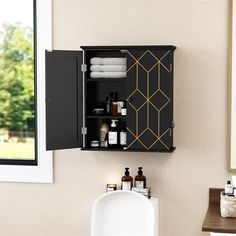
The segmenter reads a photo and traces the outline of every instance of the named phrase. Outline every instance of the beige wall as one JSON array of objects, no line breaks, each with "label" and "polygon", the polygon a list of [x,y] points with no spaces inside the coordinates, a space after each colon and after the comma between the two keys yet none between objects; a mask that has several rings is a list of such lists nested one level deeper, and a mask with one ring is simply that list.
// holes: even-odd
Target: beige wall
[{"label": "beige wall", "polygon": [[[55,181],[54,185],[0,183],[0,235],[17,235],[31,236],[35,235],[56,236],[68,236],[72,235],[89,236],[90,230],[90,214],[92,203],[104,191],[106,183],[111,182],[119,183],[124,167],[129,166],[134,176],[138,166],[143,166],[148,180],[148,185],[152,187],[152,194],[160,198],[160,236],[195,236],[206,235],[201,233],[201,227],[207,207],[209,187],[222,187],[228,175],[226,171],[227,81],[228,0],[222,0],[96,0],[53,0],[53,22],[53,43],[55,49],[79,49],[80,45],[162,44],[173,44],[177,46],[175,57],[175,144],[177,149],[173,154],[145,153],[110,153],[82,152],[78,150],[67,150],[55,152],[54,164],[55,172]],[[117,222],[117,227],[121,227],[121,222]]]}]

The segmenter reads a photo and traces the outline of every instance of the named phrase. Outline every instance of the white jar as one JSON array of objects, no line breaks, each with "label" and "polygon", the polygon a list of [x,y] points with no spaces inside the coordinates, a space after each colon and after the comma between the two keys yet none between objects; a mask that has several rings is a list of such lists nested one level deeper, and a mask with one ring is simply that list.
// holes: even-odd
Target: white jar
[{"label": "white jar", "polygon": [[127,109],[125,108],[121,108],[121,114],[122,116],[126,116],[127,114]]}]

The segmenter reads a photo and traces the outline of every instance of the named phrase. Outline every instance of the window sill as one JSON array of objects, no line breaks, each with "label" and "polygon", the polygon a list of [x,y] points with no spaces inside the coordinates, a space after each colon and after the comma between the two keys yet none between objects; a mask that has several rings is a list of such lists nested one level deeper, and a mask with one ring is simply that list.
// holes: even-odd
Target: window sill
[{"label": "window sill", "polygon": [[9,182],[28,182],[49,183],[53,183],[53,165],[52,152],[46,152],[45,150],[45,154],[41,153],[40,156],[40,161],[37,166],[33,166],[11,165],[1,165],[0,168],[0,181]]}]

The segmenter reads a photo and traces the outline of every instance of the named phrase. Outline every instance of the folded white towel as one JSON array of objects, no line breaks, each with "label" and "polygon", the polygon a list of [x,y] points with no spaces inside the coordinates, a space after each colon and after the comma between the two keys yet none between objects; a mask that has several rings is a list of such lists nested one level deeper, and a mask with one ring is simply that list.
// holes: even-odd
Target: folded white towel
[{"label": "folded white towel", "polygon": [[91,57],[90,63],[94,65],[126,65],[126,58],[112,58],[106,57],[108,58],[93,57],[92,59]]},{"label": "folded white towel", "polygon": [[91,65],[90,67],[90,71],[95,72],[126,72],[127,69],[126,65]]},{"label": "folded white towel", "polygon": [[90,75],[91,78],[126,78],[127,73],[125,72],[91,72]]}]

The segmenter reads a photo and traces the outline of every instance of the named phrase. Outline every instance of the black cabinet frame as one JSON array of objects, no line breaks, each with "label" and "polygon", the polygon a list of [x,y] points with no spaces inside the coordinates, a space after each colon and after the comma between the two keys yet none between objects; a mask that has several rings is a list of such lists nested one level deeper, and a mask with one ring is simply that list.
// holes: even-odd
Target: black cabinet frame
[{"label": "black cabinet frame", "polygon": [[[84,46],[82,51],[46,51],[46,128],[47,150],[63,149],[68,148],[81,148],[82,150],[105,151],[140,151],[163,152],[171,152],[175,150],[173,146],[173,130],[174,126],[173,117],[173,54],[176,46]],[[120,120],[126,120],[127,128],[127,149],[90,148],[90,141],[96,139],[102,119],[109,119],[116,118]],[[92,57],[127,57],[127,79],[93,79],[89,78],[90,70],[89,62]],[[127,117],[115,117],[106,115],[102,116],[96,116],[92,114],[92,110],[96,105],[96,103],[105,100],[105,95],[113,91],[119,92],[119,100],[127,100]]]}]

